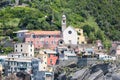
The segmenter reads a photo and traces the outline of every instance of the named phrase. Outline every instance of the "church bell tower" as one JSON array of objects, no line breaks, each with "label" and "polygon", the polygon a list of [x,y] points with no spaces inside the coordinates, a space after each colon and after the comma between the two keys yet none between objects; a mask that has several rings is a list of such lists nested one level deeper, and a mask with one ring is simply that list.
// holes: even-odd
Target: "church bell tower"
[{"label": "church bell tower", "polygon": [[64,15],[62,15],[62,19],[61,23],[62,29],[62,33],[66,28],[66,16]]}]

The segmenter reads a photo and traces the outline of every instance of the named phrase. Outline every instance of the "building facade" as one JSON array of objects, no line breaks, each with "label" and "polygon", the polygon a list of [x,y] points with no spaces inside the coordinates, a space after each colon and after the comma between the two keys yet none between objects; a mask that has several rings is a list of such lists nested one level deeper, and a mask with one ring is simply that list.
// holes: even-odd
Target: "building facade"
[{"label": "building facade", "polygon": [[32,61],[32,72],[33,76],[37,74],[38,71],[42,71],[41,68],[42,70],[41,65],[41,59],[33,58]]},{"label": "building facade", "polygon": [[120,55],[120,45],[118,45],[116,49],[116,55]]},{"label": "building facade", "polygon": [[22,68],[20,67],[25,68],[26,72],[31,73],[31,59],[33,59],[29,57],[25,57],[21,54],[23,53],[11,53],[13,54],[8,54],[7,59],[7,63],[9,67],[8,70],[9,73],[16,72],[20,71],[19,70],[19,68]]},{"label": "building facade", "polygon": [[17,37],[19,40],[20,41],[24,41],[25,37],[25,33],[29,31],[30,30],[20,30],[16,32],[13,33],[16,33]]},{"label": "building facade", "polygon": [[83,29],[77,29],[79,28],[75,29],[77,32],[78,38],[77,39],[77,43],[80,44],[86,44],[87,43],[85,39],[85,37],[83,33]]},{"label": "building facade", "polygon": [[66,28],[63,33],[63,39],[65,44],[70,44],[77,45],[77,40],[78,36],[77,35],[77,31],[72,27],[70,26]]},{"label": "building facade", "polygon": [[31,31],[27,33],[26,32],[25,42],[28,43],[32,43],[34,45],[35,49],[46,48],[48,48],[53,49],[57,47],[58,43],[59,39],[60,41],[61,36],[61,32],[59,31]]},{"label": "building facade", "polygon": [[21,53],[22,53],[24,57],[25,56],[30,56],[30,57],[34,56],[34,45],[33,45],[29,43],[18,43],[14,44],[14,52],[18,53],[16,52]]},{"label": "building facade", "polygon": [[45,50],[41,50],[37,56],[37,58],[41,59],[41,71],[52,71],[54,64],[55,66],[58,60],[57,52],[49,49],[43,49]]}]

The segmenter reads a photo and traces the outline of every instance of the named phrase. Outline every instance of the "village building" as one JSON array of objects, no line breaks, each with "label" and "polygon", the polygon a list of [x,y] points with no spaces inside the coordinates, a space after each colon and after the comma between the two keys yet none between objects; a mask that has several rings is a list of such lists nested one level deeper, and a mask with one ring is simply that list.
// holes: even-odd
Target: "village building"
[{"label": "village building", "polygon": [[58,59],[58,55],[56,51],[51,50],[47,49],[43,49],[45,50],[41,50],[39,54],[38,53],[37,58],[41,59],[42,60],[41,67],[41,71],[50,71],[50,73],[53,69],[53,66],[57,64]]},{"label": "village building", "polygon": [[41,65],[42,67],[41,63],[42,63],[41,59],[35,58],[32,59],[32,65],[31,63],[32,67],[32,72],[33,76],[37,74],[38,71],[42,71],[41,68],[42,70]]},{"label": "village building", "polygon": [[76,53],[75,54],[74,50],[66,50],[62,53],[59,53],[59,66],[67,66],[71,64],[76,64],[78,60]]},{"label": "village building", "polygon": [[103,49],[103,45],[101,40],[97,40],[96,42],[98,50],[102,50]]},{"label": "village building", "polygon": [[63,40],[65,44],[70,44],[77,45],[77,31],[71,26],[67,27],[63,32]]},{"label": "village building", "polygon": [[19,40],[24,42],[26,43],[30,43],[34,45],[35,50],[44,49],[52,49],[52,50],[56,48],[57,46],[62,45],[74,45],[86,43],[85,38],[83,34],[83,30],[81,29],[75,29],[74,27],[70,26],[67,27],[66,15],[64,15],[62,16],[61,25],[61,31],[49,31],[33,30],[21,30],[14,33],[17,33],[17,36]]},{"label": "village building", "polygon": [[14,52],[7,55],[6,61],[8,65],[9,69],[8,67],[8,72],[10,73],[14,72],[18,72],[20,67],[25,68],[26,72],[31,73],[31,61],[33,57],[34,59],[34,45],[27,43],[17,43],[15,44],[14,45]]},{"label": "village building", "polygon": [[39,31],[30,31],[25,34],[26,35],[25,40],[26,43],[30,43],[34,45],[35,49],[45,48],[52,49],[56,48],[58,44],[58,42],[61,38],[61,32],[59,31],[43,31],[37,30]]},{"label": "village building", "polygon": [[77,40],[77,44],[86,44],[87,43],[85,39],[85,37],[83,33],[83,29],[76,28],[75,31],[76,29],[78,37]]},{"label": "village building", "polygon": [[31,59],[33,58],[29,57],[25,57],[21,54],[23,53],[11,53],[13,54],[8,54],[7,61],[7,63],[9,67],[8,72],[10,73],[14,72],[18,72],[20,67],[27,69],[26,70],[26,72],[31,73]]},{"label": "village building", "polygon": [[16,35],[19,41],[24,42],[25,37],[25,33],[29,31],[30,30],[20,30],[13,33],[16,33]]},{"label": "village building", "polygon": [[14,44],[14,52],[18,53],[16,52],[21,53],[22,53],[23,56],[28,56],[33,57],[34,55],[34,45],[29,43],[18,43]]},{"label": "village building", "polygon": [[120,55],[120,45],[118,45],[116,49],[116,55]]}]

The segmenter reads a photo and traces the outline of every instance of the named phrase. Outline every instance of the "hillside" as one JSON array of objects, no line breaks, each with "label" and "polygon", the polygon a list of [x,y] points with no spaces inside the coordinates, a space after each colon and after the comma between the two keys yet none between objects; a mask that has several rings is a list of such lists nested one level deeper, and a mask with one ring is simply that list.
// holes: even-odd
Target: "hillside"
[{"label": "hillside", "polygon": [[[64,13],[67,17],[67,25],[71,25],[78,28],[83,28],[86,37],[87,36],[88,37],[88,41],[93,42],[94,40],[101,39],[104,43],[107,48],[110,40],[120,40],[120,27],[119,29],[120,23],[120,1],[118,0],[21,0],[20,3],[20,5],[11,6],[7,4],[3,4],[6,6],[1,5],[0,16],[0,34],[1,36],[6,35],[10,35],[11,37],[13,36],[12,32],[21,29],[31,29],[50,30],[60,30],[61,26],[61,17]],[[15,4],[15,0],[11,0],[10,4]],[[23,6],[22,3],[27,4],[27,6]],[[6,0],[1,0],[4,1],[8,1]]]}]

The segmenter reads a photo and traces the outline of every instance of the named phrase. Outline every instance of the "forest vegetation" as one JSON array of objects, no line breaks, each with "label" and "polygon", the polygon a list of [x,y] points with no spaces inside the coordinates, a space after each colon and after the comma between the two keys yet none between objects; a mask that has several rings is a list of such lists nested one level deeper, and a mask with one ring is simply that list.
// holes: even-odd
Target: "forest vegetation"
[{"label": "forest vegetation", "polygon": [[[20,0],[18,5],[17,6],[15,0],[11,0],[11,2],[7,0],[1,0],[0,3],[0,36],[7,36],[14,37],[13,32],[19,30],[23,29],[36,30],[61,30],[61,17],[64,13],[66,15],[67,19],[67,26],[71,25],[72,26],[76,28],[82,28],[86,37],[88,41],[89,42],[94,43],[94,41],[99,39],[103,41],[104,45],[106,48],[110,47],[110,41],[116,41],[120,40],[120,16],[120,1],[118,0]],[[23,3],[25,4],[27,5],[23,5]]]}]

